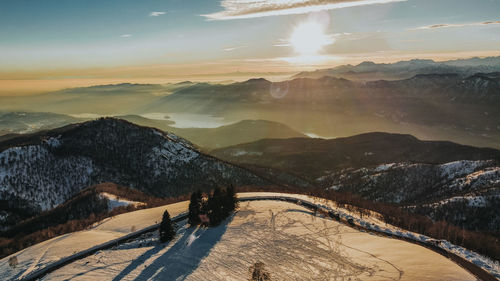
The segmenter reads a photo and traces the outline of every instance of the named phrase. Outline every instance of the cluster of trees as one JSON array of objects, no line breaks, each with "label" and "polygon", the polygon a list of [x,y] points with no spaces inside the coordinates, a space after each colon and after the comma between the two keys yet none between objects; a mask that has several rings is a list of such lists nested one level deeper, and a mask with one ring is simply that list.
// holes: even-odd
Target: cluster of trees
[{"label": "cluster of trees", "polygon": [[[435,221],[445,221],[459,227],[472,230],[495,233],[500,237],[500,197],[489,196],[485,195],[483,198],[484,201],[479,201],[477,205],[471,204],[472,202],[465,199],[445,202],[440,204],[425,204],[418,205],[412,208],[406,208],[410,211],[417,214],[429,216],[431,218]],[[482,200],[479,196],[477,200]]]},{"label": "cluster of trees", "polygon": [[[226,189],[222,189],[218,187],[210,194],[206,196],[200,191],[192,192],[191,198],[189,206],[188,223],[193,226],[194,225],[202,224],[214,226],[219,224],[226,218],[237,208],[238,204],[234,187],[231,186]],[[204,220],[205,217],[209,220]]]}]

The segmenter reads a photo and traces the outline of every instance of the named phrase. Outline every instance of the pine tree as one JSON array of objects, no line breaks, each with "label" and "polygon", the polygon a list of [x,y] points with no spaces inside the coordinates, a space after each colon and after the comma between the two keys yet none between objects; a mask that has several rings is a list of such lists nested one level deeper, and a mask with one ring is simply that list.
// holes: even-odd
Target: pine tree
[{"label": "pine tree", "polygon": [[226,191],[227,205],[229,209],[229,212],[231,212],[235,210],[238,206],[238,199],[237,199],[235,190],[234,186],[230,185],[232,186],[228,187]]},{"label": "pine tree", "polygon": [[166,210],[163,215],[162,221],[160,225],[160,241],[163,243],[169,241],[173,239],[175,235],[175,232],[174,227],[169,214],[167,210]]},{"label": "pine tree", "polygon": [[201,191],[196,191],[191,194],[191,197],[189,206],[188,223],[192,226],[199,224],[200,222],[199,214],[200,214],[202,206],[202,195]]},{"label": "pine tree", "polygon": [[222,193],[221,189],[218,187],[214,189],[214,190],[211,197],[209,198],[208,203],[209,214],[210,222],[211,225],[217,225],[224,219],[223,216],[223,200]]}]

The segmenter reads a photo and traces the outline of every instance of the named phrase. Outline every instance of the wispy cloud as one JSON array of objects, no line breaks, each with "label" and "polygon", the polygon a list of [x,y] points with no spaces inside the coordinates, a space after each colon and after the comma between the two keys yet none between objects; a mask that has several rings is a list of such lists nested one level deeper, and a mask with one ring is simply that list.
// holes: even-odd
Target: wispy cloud
[{"label": "wispy cloud", "polygon": [[201,15],[211,20],[228,20],[235,19],[252,18],[270,16],[296,14],[302,14],[312,12],[350,7],[363,5],[382,4],[405,1],[408,0],[222,0],[221,5],[223,11],[205,15]]},{"label": "wispy cloud", "polygon": [[423,30],[436,29],[445,28],[460,27],[479,26],[483,26],[500,24],[500,20],[496,21],[489,21],[470,23],[448,24],[437,24],[425,26],[418,27],[410,30]]},{"label": "wispy cloud", "polygon": [[162,16],[160,15],[164,15],[167,13],[163,11],[154,11],[152,12],[151,12],[149,16],[153,17]]},{"label": "wispy cloud", "polygon": [[224,51],[229,51],[227,52],[232,51],[239,49],[245,48],[248,46],[237,46],[233,47],[229,47],[221,49]]},{"label": "wispy cloud", "polygon": [[132,34],[123,34],[121,35],[120,36],[120,37],[125,38],[126,38],[132,37]]}]

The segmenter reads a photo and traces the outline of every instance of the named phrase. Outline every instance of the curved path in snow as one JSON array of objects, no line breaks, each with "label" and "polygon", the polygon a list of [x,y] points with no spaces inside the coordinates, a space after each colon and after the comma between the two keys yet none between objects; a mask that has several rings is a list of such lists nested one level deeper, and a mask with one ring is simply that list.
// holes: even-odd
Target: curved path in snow
[{"label": "curved path in snow", "polygon": [[[404,237],[356,224],[352,220],[344,218],[338,213],[325,206],[308,201],[301,198],[293,197],[291,193],[289,196],[281,195],[264,195],[250,196],[239,198],[239,202],[264,200],[283,201],[296,204],[302,206],[315,212],[320,212],[336,220],[349,225],[351,227],[360,230],[373,233],[379,235],[402,240],[425,247],[448,258],[468,271],[480,280],[489,281],[498,281],[495,277],[485,270],[477,265],[453,253],[447,251],[433,244],[408,237]],[[85,250],[74,254],[23,276],[22,280],[37,280],[52,272],[65,266],[66,265],[94,254],[99,251],[109,249],[121,244],[125,243],[142,235],[149,232],[155,231],[159,228],[159,224],[155,224],[143,229]],[[187,219],[187,213],[182,213],[171,220],[177,222]]]}]

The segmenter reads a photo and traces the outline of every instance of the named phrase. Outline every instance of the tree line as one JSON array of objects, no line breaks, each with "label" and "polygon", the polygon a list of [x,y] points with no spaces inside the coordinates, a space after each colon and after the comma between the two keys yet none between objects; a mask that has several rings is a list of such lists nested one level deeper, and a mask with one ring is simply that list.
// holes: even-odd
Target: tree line
[{"label": "tree line", "polygon": [[[214,226],[218,225],[232,213],[237,208],[238,203],[234,187],[231,186],[225,189],[217,187],[210,194],[204,194],[200,191],[192,192],[189,205],[188,222],[191,226],[201,225],[208,226]],[[160,224],[159,233],[160,242],[164,243],[172,240],[175,236],[175,225],[172,221],[168,210],[165,210]]]},{"label": "tree line", "polygon": [[215,226],[219,224],[233,212],[238,207],[238,202],[234,186],[223,189],[218,187],[214,189],[212,193],[208,194],[204,194],[200,191],[192,192],[189,206],[188,223],[192,226],[202,224],[202,225]]}]

